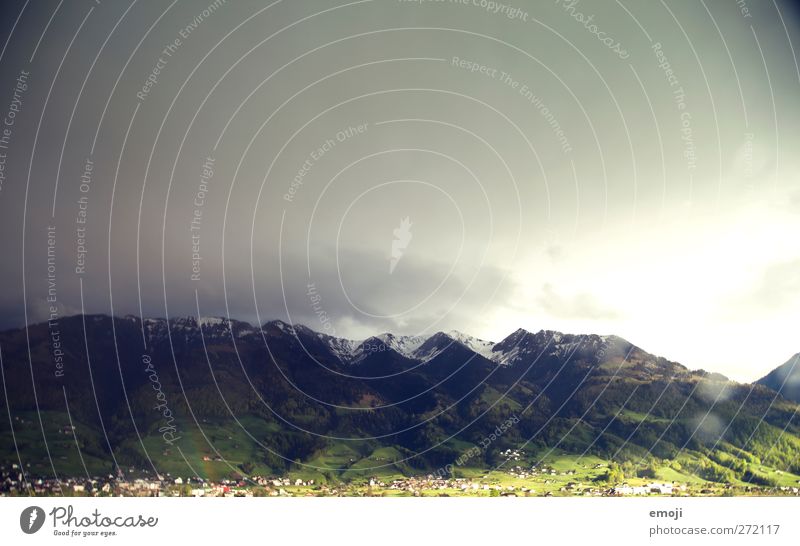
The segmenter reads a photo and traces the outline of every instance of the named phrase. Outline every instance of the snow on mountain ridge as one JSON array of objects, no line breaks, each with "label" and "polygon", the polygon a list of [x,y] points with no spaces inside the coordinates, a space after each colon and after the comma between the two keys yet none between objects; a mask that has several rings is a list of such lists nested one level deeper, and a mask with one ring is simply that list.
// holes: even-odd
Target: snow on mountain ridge
[{"label": "snow on mountain ridge", "polygon": [[390,348],[404,356],[410,358],[414,358],[415,352],[428,340],[430,336],[424,336],[420,335],[414,336],[399,336],[389,333],[384,333],[374,337],[385,343]]},{"label": "snow on mountain ridge", "polygon": [[[373,353],[391,350],[408,359],[422,363],[430,361],[453,345],[457,344],[501,366],[510,366],[531,356],[568,356],[579,349],[607,350],[623,340],[615,336],[581,335],[564,334],[556,331],[543,330],[533,333],[522,328],[518,329],[499,342],[487,341],[456,330],[442,331],[427,335],[398,335],[387,332],[360,340],[342,338],[315,331],[301,324],[274,320],[265,323],[262,329],[273,328],[284,334],[296,337],[311,336],[322,342],[337,359],[344,364],[356,364]],[[221,317],[189,317],[172,318],[168,320],[161,318],[145,318],[143,324],[149,336],[160,338],[166,336],[168,324],[173,331],[187,334],[193,330],[205,332],[206,337],[228,336],[232,327],[238,338],[253,334],[260,330],[246,323]]]},{"label": "snow on mountain ridge", "polygon": [[492,351],[496,343],[491,341],[484,340],[461,332],[456,330],[451,330],[445,334],[459,342],[474,352],[486,358],[491,360]]}]

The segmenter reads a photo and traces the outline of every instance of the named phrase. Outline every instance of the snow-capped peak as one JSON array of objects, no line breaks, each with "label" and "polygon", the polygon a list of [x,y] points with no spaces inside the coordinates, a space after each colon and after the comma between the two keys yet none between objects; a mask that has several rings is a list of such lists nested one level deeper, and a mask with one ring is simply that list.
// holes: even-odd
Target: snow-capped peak
[{"label": "snow-capped peak", "polygon": [[208,327],[213,326],[222,325],[226,324],[226,319],[221,317],[200,317],[197,322],[200,327]]},{"label": "snow-capped peak", "polygon": [[474,352],[486,358],[490,358],[495,344],[495,342],[485,340],[465,334],[456,330],[451,330],[446,333],[449,337],[462,344]]},{"label": "snow-capped peak", "polygon": [[414,358],[414,354],[419,348],[430,336],[421,335],[413,336],[399,336],[389,333],[384,333],[372,338],[378,340],[383,343],[389,348],[408,358]]},{"label": "snow-capped peak", "polygon": [[318,333],[317,336],[343,364],[352,362],[356,355],[358,347],[361,345],[362,341],[340,338],[331,336],[322,333]]}]

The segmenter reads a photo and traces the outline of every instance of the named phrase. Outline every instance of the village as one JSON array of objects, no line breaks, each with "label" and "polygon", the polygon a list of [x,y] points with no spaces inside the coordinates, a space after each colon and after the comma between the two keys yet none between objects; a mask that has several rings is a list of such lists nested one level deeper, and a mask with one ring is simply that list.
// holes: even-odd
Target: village
[{"label": "village", "polygon": [[574,471],[559,472],[547,467],[515,467],[499,474],[495,472],[474,477],[442,477],[435,473],[422,476],[387,478],[374,477],[351,483],[317,483],[299,478],[249,476],[213,481],[200,478],[168,477],[125,479],[119,476],[109,475],[104,477],[55,479],[49,478],[26,478],[16,464],[0,467],[0,496],[183,497],[297,497],[440,496],[536,497],[569,496],[611,497],[640,496],[722,496],[730,494],[772,496],[800,496],[800,488],[789,486],[778,487],[736,486],[717,484],[692,485],[681,483],[657,482],[608,484],[574,479]]}]

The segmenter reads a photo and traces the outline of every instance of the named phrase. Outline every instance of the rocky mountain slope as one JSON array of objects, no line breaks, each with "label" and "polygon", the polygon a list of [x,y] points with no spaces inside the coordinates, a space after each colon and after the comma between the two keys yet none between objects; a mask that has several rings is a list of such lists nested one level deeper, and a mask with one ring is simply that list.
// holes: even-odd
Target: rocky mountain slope
[{"label": "rocky mountain slope", "polygon": [[[470,446],[481,445],[503,422],[516,418],[515,425],[493,440],[471,464],[490,467],[499,463],[501,451],[511,448],[535,452],[552,448],[571,453],[592,453],[620,461],[683,460],[699,475],[730,479],[743,476],[752,460],[788,471],[797,469],[800,450],[798,406],[763,384],[744,385],[658,357],[618,337],[518,330],[496,344],[456,332],[439,332],[429,336],[399,336],[384,334],[361,341],[334,338],[302,326],[274,320],[258,327],[243,322],[212,318],[143,319],[89,315],[64,318],[55,325],[41,324],[1,333],[3,401],[10,419],[0,419],[0,462],[24,461],[41,474],[115,471],[120,467],[158,472],[167,467],[177,472],[192,460],[193,472],[220,472],[219,464],[249,472],[280,473],[300,467],[335,472],[352,467],[360,457],[374,457],[388,448],[397,473],[420,472],[451,463]],[[56,366],[54,339],[57,332],[61,367]]]}]

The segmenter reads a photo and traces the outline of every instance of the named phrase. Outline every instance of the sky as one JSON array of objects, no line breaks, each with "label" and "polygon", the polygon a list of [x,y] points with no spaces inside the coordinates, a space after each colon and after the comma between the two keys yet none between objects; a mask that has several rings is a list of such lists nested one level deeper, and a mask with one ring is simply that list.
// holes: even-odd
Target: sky
[{"label": "sky", "polygon": [[361,0],[248,2],[201,0],[190,2],[37,3],[3,2],[0,111],[7,137],[1,148],[0,209],[5,255],[0,265],[0,327],[7,328],[82,312],[156,317],[227,316],[260,324],[277,317],[355,340],[385,331],[414,335],[454,329],[496,342],[518,328],[618,335],[657,355],[744,381],[756,380],[800,350],[797,328],[800,305],[800,159],[800,87],[798,14],[792,3],[718,0],[531,2]]}]

